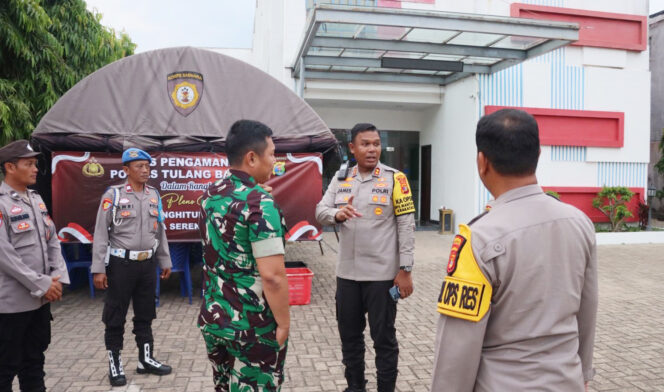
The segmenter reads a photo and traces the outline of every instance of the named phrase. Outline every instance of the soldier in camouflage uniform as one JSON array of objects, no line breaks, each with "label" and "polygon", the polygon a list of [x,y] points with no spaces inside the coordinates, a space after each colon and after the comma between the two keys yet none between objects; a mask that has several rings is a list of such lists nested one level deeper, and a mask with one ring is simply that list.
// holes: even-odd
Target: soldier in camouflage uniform
[{"label": "soldier in camouflage uniform", "polygon": [[232,126],[227,139],[228,156],[231,167],[227,177],[210,186],[203,197],[200,227],[204,248],[204,283],[205,299],[202,305],[198,321],[205,341],[209,359],[212,363],[216,391],[279,391],[284,378],[283,370],[285,359],[289,326],[288,289],[284,263],[284,243],[285,227],[281,212],[268,192],[260,185],[269,179],[274,163],[274,145],[270,137],[272,133],[268,127],[258,122],[242,120]]}]

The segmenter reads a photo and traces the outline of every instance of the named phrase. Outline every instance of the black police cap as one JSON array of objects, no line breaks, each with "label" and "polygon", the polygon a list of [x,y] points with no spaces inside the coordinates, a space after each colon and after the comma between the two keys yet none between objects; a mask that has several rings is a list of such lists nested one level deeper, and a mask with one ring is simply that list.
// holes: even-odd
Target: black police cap
[{"label": "black police cap", "polygon": [[41,154],[39,152],[35,152],[32,148],[27,140],[18,140],[0,148],[0,164],[1,164],[10,160],[20,158],[27,158],[36,156]]}]

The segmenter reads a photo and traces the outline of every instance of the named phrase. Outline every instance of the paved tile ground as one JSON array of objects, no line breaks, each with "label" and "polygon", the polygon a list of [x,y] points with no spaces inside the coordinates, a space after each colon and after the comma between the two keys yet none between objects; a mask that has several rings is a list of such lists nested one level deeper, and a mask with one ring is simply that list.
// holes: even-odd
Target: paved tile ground
[{"label": "paved tile ground", "polygon": [[[659,292],[664,281],[664,244],[629,246],[603,246],[599,248],[600,280],[600,305],[595,355],[596,377],[590,388],[594,391],[664,391],[664,298]],[[287,375],[283,391],[341,391],[344,385],[340,348],[334,313],[334,270],[337,246],[333,233],[324,233],[325,256],[321,256],[317,244],[307,243],[290,245],[287,251],[287,261],[304,260],[315,273],[311,305],[292,307],[292,332],[286,365]],[[211,369],[206,357],[202,339],[195,325],[200,299],[195,297],[193,306],[179,296],[177,278],[173,277],[162,288],[162,304],[154,324],[157,357],[175,367],[172,375],[161,377],[139,375],[135,373],[137,352],[128,322],[123,357],[130,385],[113,391],[212,391]],[[109,391],[101,318],[102,298],[89,299],[86,287],[66,293],[65,298],[54,306],[53,341],[47,353],[47,385],[52,392]],[[397,324],[400,347],[400,375],[397,387],[399,391],[428,391],[432,367],[434,326],[436,318],[435,303],[452,237],[439,235],[434,231],[417,232],[416,268],[414,272],[415,292],[412,297],[400,303]],[[367,335],[367,373],[370,390],[375,390],[372,342]],[[200,277],[200,266],[192,274]],[[195,287],[200,287],[200,278],[195,281]]]}]

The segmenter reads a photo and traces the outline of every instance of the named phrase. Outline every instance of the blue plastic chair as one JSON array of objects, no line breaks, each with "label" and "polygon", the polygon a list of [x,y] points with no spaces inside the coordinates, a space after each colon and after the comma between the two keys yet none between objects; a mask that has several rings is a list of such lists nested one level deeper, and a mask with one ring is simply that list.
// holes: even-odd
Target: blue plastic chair
[{"label": "blue plastic chair", "polygon": [[[189,304],[192,304],[192,281],[190,273],[190,244],[186,243],[173,243],[169,245],[172,264],[172,272],[179,272],[181,296],[189,298]],[[161,268],[157,265],[157,276],[156,299],[156,306],[159,306],[160,286],[160,280],[159,276],[161,272]]]},{"label": "blue plastic chair", "polygon": [[61,243],[61,252],[66,264],[68,273],[71,280],[72,271],[76,269],[85,268],[87,272],[90,295],[90,298],[95,298],[95,291],[94,287],[93,276],[90,269],[92,256],[90,252],[85,247],[80,244],[71,244]]}]

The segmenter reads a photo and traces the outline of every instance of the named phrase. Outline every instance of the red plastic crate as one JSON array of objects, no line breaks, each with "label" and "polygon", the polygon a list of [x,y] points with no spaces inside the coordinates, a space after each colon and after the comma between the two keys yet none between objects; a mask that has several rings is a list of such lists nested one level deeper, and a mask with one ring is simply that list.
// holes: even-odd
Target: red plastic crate
[{"label": "red plastic crate", "polygon": [[289,305],[305,305],[310,303],[312,279],[314,274],[310,269],[305,267],[306,268],[286,268],[289,290]]}]

